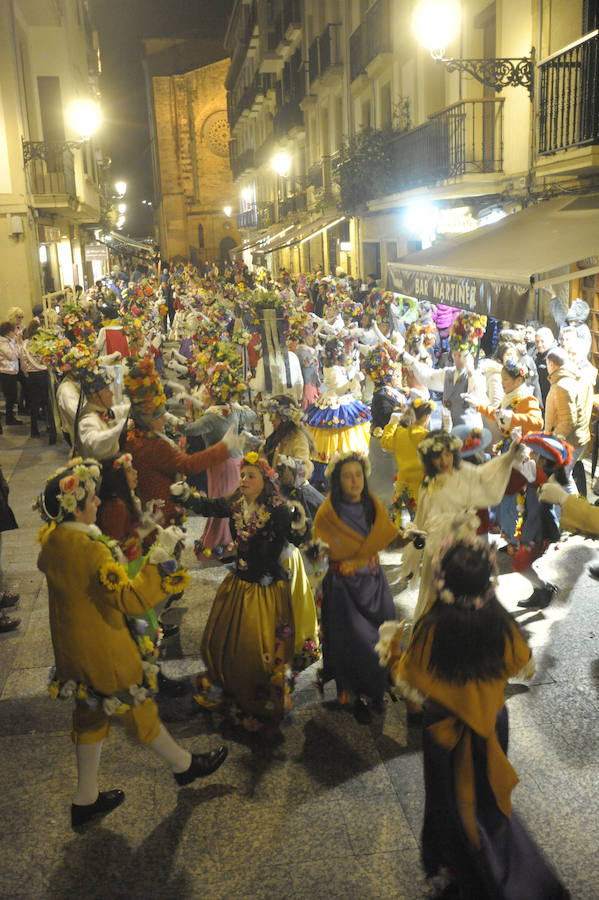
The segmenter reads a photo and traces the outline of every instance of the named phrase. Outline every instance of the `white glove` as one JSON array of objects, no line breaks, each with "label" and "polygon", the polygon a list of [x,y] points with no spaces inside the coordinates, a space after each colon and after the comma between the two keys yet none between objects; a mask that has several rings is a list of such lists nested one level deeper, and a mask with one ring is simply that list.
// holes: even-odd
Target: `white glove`
[{"label": "white glove", "polygon": [[167,364],[167,369],[174,372],[179,375],[184,375],[189,373],[187,367],[180,364],[174,360],[170,359],[172,360]]},{"label": "white glove", "polygon": [[500,408],[494,411],[493,416],[500,426],[509,430],[513,416],[513,410]]},{"label": "white glove", "polygon": [[232,424],[223,437],[222,441],[227,448],[230,456],[239,456],[244,452],[245,440],[244,436],[236,433],[236,426]]},{"label": "white glove", "polygon": [[392,425],[396,425],[400,422],[402,414],[398,412],[394,412],[390,417],[388,424]]},{"label": "white glove", "polygon": [[148,561],[155,565],[162,563],[173,557],[175,549],[178,543],[183,540],[185,535],[182,529],[175,526],[170,526],[165,529],[159,529],[159,533],[156,542],[152,547],[148,555]]},{"label": "white glove", "polygon": [[539,490],[538,495],[541,502],[552,504],[563,505],[567,498],[571,496],[559,483],[552,481],[547,481]]},{"label": "white glove", "polygon": [[178,417],[167,411],[165,414],[165,419],[168,424],[175,428],[177,428],[182,424],[184,420]]},{"label": "white glove", "polygon": [[150,342],[152,346],[156,349],[159,349],[162,343],[162,337],[159,333]]},{"label": "white glove", "polygon": [[181,480],[171,484],[169,491],[170,491],[171,496],[184,503],[189,497],[191,493],[191,489],[186,481]]},{"label": "white glove", "polygon": [[450,433],[452,429],[452,419],[450,411],[445,407],[441,408],[442,432]]},{"label": "white glove", "polygon": [[[461,394],[461,397],[468,406],[476,408],[478,405],[478,401],[474,395],[469,393]],[[495,410],[494,415],[495,415]]]},{"label": "white glove", "polygon": [[119,351],[115,351],[107,356],[102,357],[102,364],[105,365],[118,362],[122,359],[122,355]]},{"label": "white glove", "polygon": [[411,355],[411,354],[404,350],[402,356],[402,360],[403,364],[409,367],[413,365],[415,361],[415,357]]},{"label": "white glove", "polygon": [[242,431],[240,437],[244,438],[244,441],[242,449],[244,454],[249,452],[253,450],[257,450],[262,443],[262,438],[261,438],[246,430]]},{"label": "white glove", "polygon": [[518,440],[513,440],[507,454],[511,460],[511,465],[514,467],[518,467],[521,462],[526,456],[528,452],[528,448]]}]

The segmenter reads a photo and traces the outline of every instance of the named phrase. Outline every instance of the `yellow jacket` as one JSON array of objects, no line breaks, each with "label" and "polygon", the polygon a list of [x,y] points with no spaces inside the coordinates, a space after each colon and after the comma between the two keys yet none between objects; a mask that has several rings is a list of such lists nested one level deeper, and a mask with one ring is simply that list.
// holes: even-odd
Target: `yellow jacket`
[{"label": "yellow jacket", "polygon": [[427,436],[429,432],[421,425],[416,423],[406,428],[398,424],[388,424],[385,428],[380,440],[381,447],[385,450],[394,453],[397,466],[396,497],[399,498],[403,492],[404,485],[406,486],[410,497],[416,500],[424,475],[423,469],[417,449],[419,445]]},{"label": "yellow jacket", "polygon": [[57,526],[43,542],[37,565],[46,577],[48,585],[50,626],[55,658],[57,680],[82,682],[107,696],[141,682],[143,673],[140,654],[127,626],[126,616],[140,616],[168,595],[161,587],[161,574],[157,566],[146,563],[137,575],[113,591],[100,582],[99,573],[102,566],[113,561],[112,555],[104,543],[93,539],[91,527],[69,522]]}]

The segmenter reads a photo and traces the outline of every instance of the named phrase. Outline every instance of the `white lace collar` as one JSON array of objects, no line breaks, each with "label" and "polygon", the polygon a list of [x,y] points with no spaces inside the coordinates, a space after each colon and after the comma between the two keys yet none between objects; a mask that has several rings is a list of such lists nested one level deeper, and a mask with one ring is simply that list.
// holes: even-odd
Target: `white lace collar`
[{"label": "white lace collar", "polygon": [[89,524],[69,520],[69,521],[61,523],[61,526],[70,530],[79,531],[84,533],[94,539],[101,537],[102,533],[99,527],[94,524]]}]

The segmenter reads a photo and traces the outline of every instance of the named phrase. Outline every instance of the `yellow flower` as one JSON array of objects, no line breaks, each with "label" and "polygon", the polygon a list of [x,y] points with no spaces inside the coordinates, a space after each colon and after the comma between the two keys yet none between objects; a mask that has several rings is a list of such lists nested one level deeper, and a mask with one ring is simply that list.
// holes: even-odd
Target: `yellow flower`
[{"label": "yellow flower", "polygon": [[48,693],[52,699],[57,699],[59,692],[59,683],[56,681],[54,681],[49,684],[48,689]]},{"label": "yellow flower", "polygon": [[99,576],[101,583],[105,585],[110,591],[117,591],[123,586],[128,583],[128,577],[126,572],[121,565],[111,560],[105,563],[99,570]]},{"label": "yellow flower", "polygon": [[56,526],[56,522],[52,522],[45,525],[38,531],[37,538],[38,542],[43,545],[47,540],[50,534]]},{"label": "yellow flower", "polygon": [[245,454],[245,461],[251,465],[255,465],[259,459],[259,454],[254,451]]},{"label": "yellow flower", "polygon": [[182,569],[175,572],[171,575],[167,575],[162,579],[161,586],[164,591],[170,593],[180,593],[189,585],[191,578],[184,569]]},{"label": "yellow flower", "polygon": [[81,684],[78,687],[76,694],[76,699],[86,699],[88,695],[85,685]]}]

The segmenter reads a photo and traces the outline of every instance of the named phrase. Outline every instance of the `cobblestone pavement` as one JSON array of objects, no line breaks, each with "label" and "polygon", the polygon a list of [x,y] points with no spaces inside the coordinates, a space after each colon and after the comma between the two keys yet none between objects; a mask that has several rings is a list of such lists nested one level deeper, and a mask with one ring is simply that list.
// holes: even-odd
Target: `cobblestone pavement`
[{"label": "cobblestone pavement", "polygon": [[[26,436],[27,427],[6,429],[0,447],[0,461],[11,488],[10,500],[21,528],[3,536],[3,565],[8,585],[21,591],[19,630],[0,636],[0,803],[3,845],[0,898],[28,900],[74,898],[286,898],[290,900],[386,898],[419,898],[427,895],[418,853],[423,799],[419,729],[407,726],[403,702],[387,702],[385,714],[366,727],[319,698],[311,684],[313,672],[302,673],[297,689],[293,720],[280,747],[268,752],[229,734],[229,761],[212,779],[179,791],[164,766],[115,727],[106,743],[101,764],[101,788],[123,787],[128,794],[124,804],[95,828],[78,837],[70,830],[68,817],[76,764],[70,741],[70,704],[48,700],[44,689],[53,659],[48,627],[46,587],[36,566],[39,520],[30,503],[45,479],[66,457],[65,446],[49,447]],[[533,682],[509,684],[510,757],[520,777],[513,804],[577,900],[599,898],[598,809],[599,803],[599,648],[597,616],[599,585],[586,574],[587,563],[599,557],[597,543],[573,536],[549,552],[541,567],[561,587],[557,598],[545,612],[522,612],[516,602],[530,593],[529,583],[515,574],[500,577],[500,597],[527,628],[538,661]],[[182,631],[168,643],[166,673],[182,678],[200,670],[199,640],[222,569],[198,567],[187,550],[193,584],[167,615]],[[220,738],[220,722],[198,710],[190,695],[161,704],[164,721],[184,746],[205,749]],[[394,592],[399,581],[398,554],[385,554],[383,560]],[[396,596],[399,615],[410,614],[415,598],[407,591]],[[197,531],[199,521],[190,520],[190,532]]]}]

